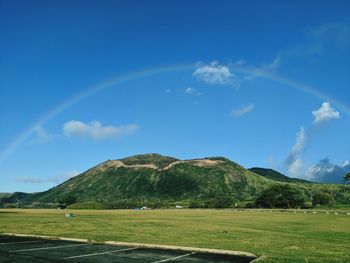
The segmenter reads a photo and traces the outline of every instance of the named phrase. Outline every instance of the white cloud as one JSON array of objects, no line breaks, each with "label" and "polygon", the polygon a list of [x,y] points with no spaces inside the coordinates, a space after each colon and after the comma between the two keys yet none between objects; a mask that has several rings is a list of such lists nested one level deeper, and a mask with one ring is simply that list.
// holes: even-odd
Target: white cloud
[{"label": "white cloud", "polygon": [[312,111],[312,115],[314,116],[313,124],[317,124],[333,119],[339,119],[340,115],[339,112],[336,111],[331,107],[329,102],[324,102],[321,107],[317,110]]},{"label": "white cloud", "polygon": [[68,172],[54,177],[44,178],[34,176],[18,177],[16,179],[18,182],[34,184],[48,183],[52,183],[57,184],[61,183],[67,180],[80,174],[82,172],[73,171],[72,172]]},{"label": "white cloud", "polygon": [[281,63],[281,58],[280,56],[276,56],[272,62],[268,64],[263,64],[262,69],[263,70],[268,70],[275,71],[280,67]]},{"label": "white cloud", "polygon": [[43,179],[38,177],[32,176],[34,177],[30,176],[26,176],[28,177],[18,177],[17,176],[16,181],[24,183],[38,184],[43,183],[47,183],[48,181],[47,179]]},{"label": "white cloud", "polygon": [[241,66],[246,64],[246,61],[242,59],[239,59],[241,60],[237,60],[236,62],[232,63],[237,66]]},{"label": "white cloud", "polygon": [[193,88],[189,87],[185,89],[184,92],[186,94],[193,94],[196,90]]},{"label": "white cloud", "polygon": [[236,118],[238,118],[254,110],[254,105],[252,104],[248,104],[250,105],[243,106],[237,109],[233,109],[230,114],[232,116]]},{"label": "white cloud", "polygon": [[199,96],[203,94],[197,90],[197,89],[189,87],[188,86],[185,90],[184,88],[184,93],[190,95],[194,95]]},{"label": "white cloud", "polygon": [[228,85],[228,84],[232,85],[236,85],[238,84],[236,78],[236,77],[230,70],[228,66],[222,65],[220,64],[216,61],[213,62],[209,64],[201,64],[203,63],[198,64],[196,69],[193,73],[192,75],[198,79],[207,83],[210,84]]},{"label": "white cloud", "polygon": [[[285,161],[285,165],[287,169],[288,175],[295,177],[300,177],[300,171],[302,167],[303,162],[299,157],[303,149],[306,142],[306,133],[303,127],[301,127],[300,131],[297,135],[296,141],[289,153]],[[332,119],[339,119],[340,114],[331,107],[329,102],[324,102],[318,110],[312,111],[314,118],[313,122],[315,126],[316,125]],[[316,166],[313,168],[309,168],[307,173],[309,177],[313,177],[309,174],[317,173]]]},{"label": "white cloud", "polygon": [[327,158],[321,160],[316,164],[308,168],[308,169],[305,174],[305,178],[312,181],[328,183],[342,183],[344,182],[343,177],[346,173],[350,172],[350,160],[346,160],[341,164],[334,164]]},{"label": "white cloud", "polygon": [[300,170],[302,167],[302,161],[299,157],[299,156],[303,149],[306,141],[306,136],[305,132],[304,127],[301,127],[299,133],[297,133],[296,137],[296,141],[294,145],[292,147],[285,161],[285,165],[287,169],[288,175],[295,177],[298,177]]},{"label": "white cloud", "polygon": [[302,159],[298,158],[294,160],[292,161],[294,162],[291,162],[288,168],[287,172],[289,176],[294,177],[298,177],[300,175],[300,171],[302,167],[303,162]]},{"label": "white cloud", "polygon": [[33,130],[35,138],[34,137],[31,141],[30,139],[30,143],[47,143],[51,142],[54,138],[61,136],[57,134],[53,134],[45,130],[42,126],[38,125]]},{"label": "white cloud", "polygon": [[63,125],[63,132],[65,136],[72,137],[80,137],[91,138],[96,140],[100,140],[112,138],[117,138],[121,136],[130,134],[138,130],[138,126],[134,124],[119,126],[103,126],[101,122],[96,121],[88,123],[84,123],[76,120],[72,120],[67,122]]}]

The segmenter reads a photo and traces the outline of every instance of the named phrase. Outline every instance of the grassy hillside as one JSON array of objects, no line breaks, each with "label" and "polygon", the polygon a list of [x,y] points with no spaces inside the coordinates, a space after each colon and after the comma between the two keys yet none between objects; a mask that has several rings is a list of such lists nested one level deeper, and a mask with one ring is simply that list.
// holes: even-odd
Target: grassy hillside
[{"label": "grassy hillside", "polygon": [[312,183],[312,182],[305,180],[297,178],[291,178],[280,173],[272,169],[270,169],[254,167],[247,170],[251,170],[250,171],[269,179],[282,182],[293,183]]},{"label": "grassy hillside", "polygon": [[0,193],[0,198],[3,198],[8,197],[12,195],[12,193]]},{"label": "grassy hillside", "polygon": [[52,202],[66,195],[73,195],[77,196],[79,202],[87,201],[108,202],[115,200],[126,199],[159,199],[176,200],[209,198],[217,196],[230,196],[238,200],[244,200],[251,199],[263,188],[273,183],[273,182],[251,172],[233,162],[223,158],[211,158],[182,161],[169,157],[164,157],[159,155],[151,154],[149,155],[140,155],[126,158],[119,160],[109,160],[45,192],[35,195],[35,200],[43,202]]}]

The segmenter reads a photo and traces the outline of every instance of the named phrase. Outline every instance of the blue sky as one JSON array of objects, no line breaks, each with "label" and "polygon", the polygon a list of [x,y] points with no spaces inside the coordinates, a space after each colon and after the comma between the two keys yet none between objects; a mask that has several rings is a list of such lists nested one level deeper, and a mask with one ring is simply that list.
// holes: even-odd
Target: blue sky
[{"label": "blue sky", "polygon": [[103,161],[141,153],[155,152],[180,158],[193,158],[209,156],[225,156],[248,168],[253,166],[270,167],[291,176],[326,182],[341,182],[341,176],[350,169],[350,3],[346,1],[213,1],[154,1],[0,1],[0,112],[0,192],[25,191],[29,192],[42,191]]}]

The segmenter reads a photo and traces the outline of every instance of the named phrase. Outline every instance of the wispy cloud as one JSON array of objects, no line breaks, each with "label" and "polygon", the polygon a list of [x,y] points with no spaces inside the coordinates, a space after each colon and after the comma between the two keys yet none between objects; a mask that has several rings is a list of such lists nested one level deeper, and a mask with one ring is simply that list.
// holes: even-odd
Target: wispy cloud
[{"label": "wispy cloud", "polygon": [[311,112],[314,117],[313,123],[315,124],[319,124],[333,119],[339,119],[340,115],[340,113],[332,108],[329,102],[324,102],[320,108]]},{"label": "wispy cloud", "polygon": [[193,94],[195,91],[196,90],[190,87],[189,87],[185,89],[184,92],[186,94]]},{"label": "wispy cloud", "polygon": [[350,24],[346,23],[338,23],[333,22],[329,23],[325,23],[320,25],[320,26],[309,29],[306,32],[308,38],[314,41],[317,41],[325,45],[329,44],[334,45],[335,45],[339,48],[343,48],[346,49],[350,48]]},{"label": "wispy cloud", "polygon": [[305,31],[304,39],[299,43],[297,43],[279,51],[272,62],[263,64],[259,69],[261,71],[275,71],[283,65],[289,64],[299,60],[302,60],[304,64],[311,57],[313,62],[315,60],[315,56],[320,55],[331,50],[343,51],[348,52],[350,49],[350,23],[338,23],[334,22],[332,23],[325,23],[315,27],[309,28]]},{"label": "wispy cloud", "polygon": [[263,64],[261,68],[261,70],[263,70],[276,71],[281,65],[281,58],[280,56],[276,56],[273,61],[267,64]]},{"label": "wispy cloud", "polygon": [[241,66],[246,64],[246,61],[242,59],[236,61],[232,64],[236,66]]},{"label": "wispy cloud", "polygon": [[[306,134],[311,135],[310,130],[318,126],[319,124],[324,123],[332,119],[338,119],[340,116],[339,112],[336,111],[331,107],[329,102],[324,102],[320,108],[311,112],[314,118],[312,127],[308,130],[309,132],[305,131],[304,127],[301,127],[299,133],[297,133],[296,141],[289,153],[285,161],[285,165],[287,170],[288,175],[295,177],[301,177],[300,171],[303,165],[303,161],[300,157],[301,152],[302,152],[307,141],[307,137]],[[310,170],[308,173],[310,174]]]},{"label": "wispy cloud", "polygon": [[22,177],[18,177],[17,176],[16,181],[24,183],[37,184],[48,183],[52,183],[56,184],[61,183],[67,180],[80,174],[80,172],[74,171],[66,173],[54,177],[44,178],[33,176]]},{"label": "wispy cloud", "polygon": [[231,116],[237,118],[238,118],[248,113],[253,111],[254,109],[254,104],[248,104],[250,105],[246,105],[236,109],[233,109],[230,113]]},{"label": "wispy cloud", "polygon": [[49,132],[45,130],[42,126],[39,125],[34,128],[34,138],[32,138],[29,142],[34,144],[39,143],[48,143],[52,141],[56,138],[60,136],[59,134],[54,134]]},{"label": "wispy cloud", "polygon": [[306,139],[306,136],[304,127],[301,127],[299,132],[296,135],[296,141],[294,145],[292,147],[285,161],[285,167],[286,165],[288,175],[292,176],[293,177],[298,177],[303,163],[302,159],[300,158],[300,154],[303,150]]},{"label": "wispy cloud", "polygon": [[197,89],[189,87],[188,87],[186,88],[185,88],[183,92],[186,94],[190,95],[194,95],[199,96],[203,94],[197,90]]},{"label": "wispy cloud", "polygon": [[18,177],[17,176],[16,181],[24,183],[37,184],[51,182],[51,181],[46,180],[48,179],[43,179],[39,177],[29,176],[25,177]]},{"label": "wispy cloud", "polygon": [[193,76],[197,78],[197,79],[205,82],[209,84],[218,85],[236,85],[240,84],[238,83],[235,75],[233,74],[228,66],[219,64],[217,61],[214,61],[209,64],[198,63],[197,67],[193,73]]},{"label": "wispy cloud", "polygon": [[327,158],[325,158],[321,160],[316,164],[308,168],[307,172],[306,170],[305,178],[312,181],[328,183],[342,183],[344,182],[343,177],[346,173],[350,172],[350,160],[346,160],[341,164],[334,164]]},{"label": "wispy cloud", "polygon": [[82,121],[71,120],[63,125],[63,134],[69,137],[91,138],[95,140],[100,140],[107,139],[116,138],[136,132],[140,128],[134,124],[119,126],[103,126],[101,122],[97,121],[92,122],[88,123],[80,122]]}]

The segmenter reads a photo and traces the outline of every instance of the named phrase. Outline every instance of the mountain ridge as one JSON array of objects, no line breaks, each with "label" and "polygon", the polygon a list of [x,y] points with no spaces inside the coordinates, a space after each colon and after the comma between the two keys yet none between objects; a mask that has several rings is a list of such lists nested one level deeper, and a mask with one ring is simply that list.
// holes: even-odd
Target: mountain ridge
[{"label": "mountain ridge", "polygon": [[249,170],[264,177],[269,179],[278,181],[283,182],[298,183],[315,183],[313,182],[298,178],[295,178],[289,177],[275,170],[268,168],[254,167],[247,169]]}]

